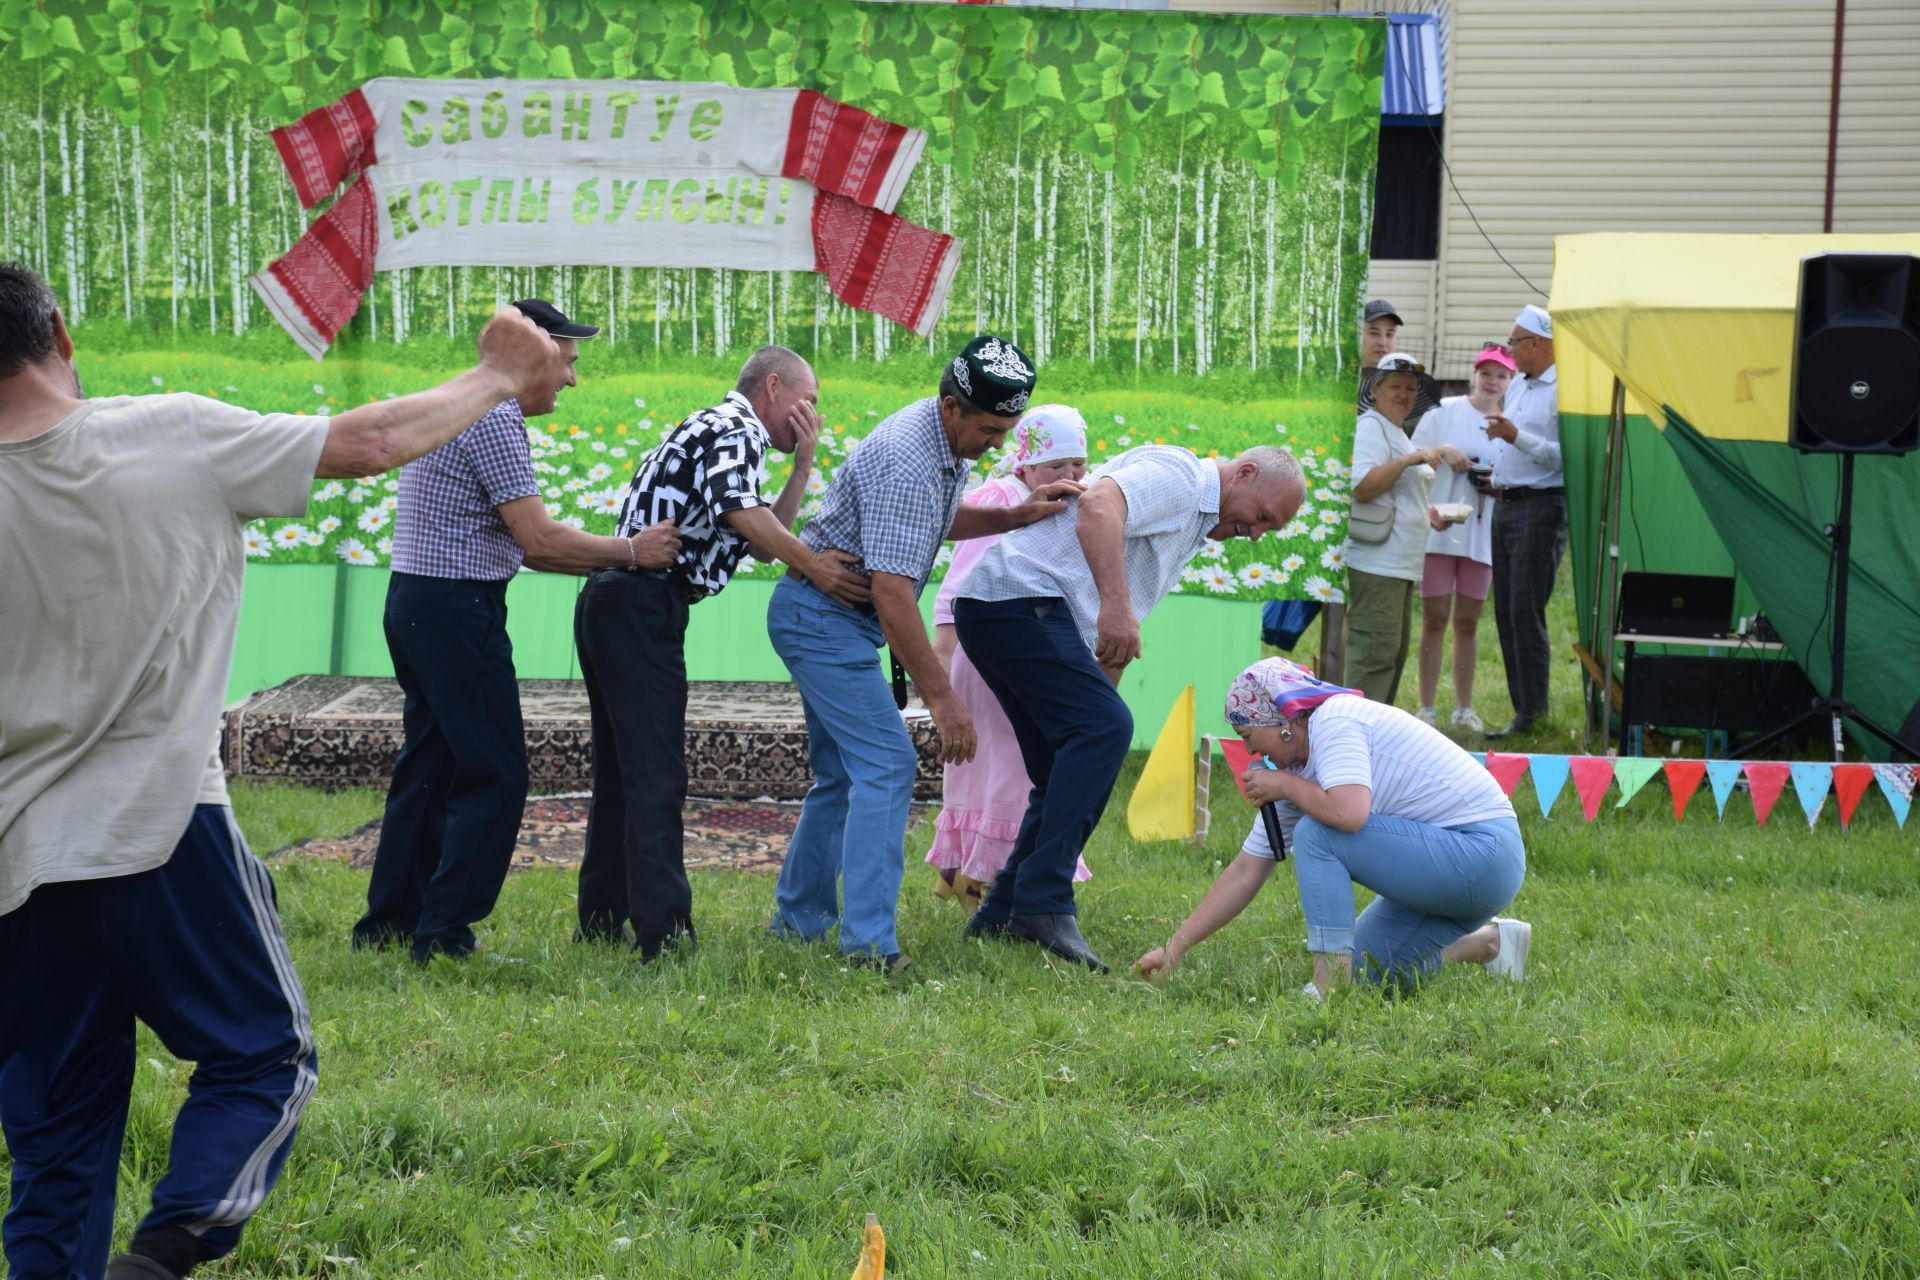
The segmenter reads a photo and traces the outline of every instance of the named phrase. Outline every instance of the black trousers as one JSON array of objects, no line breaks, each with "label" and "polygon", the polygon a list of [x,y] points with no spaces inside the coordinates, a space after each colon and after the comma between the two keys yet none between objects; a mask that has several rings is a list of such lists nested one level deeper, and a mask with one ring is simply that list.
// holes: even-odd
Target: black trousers
[{"label": "black trousers", "polygon": [[367,912],[352,930],[356,944],[381,944],[396,938],[411,938],[416,959],[438,950],[460,955],[474,949],[473,924],[490,914],[509,869],[528,791],[528,770],[516,676],[506,624],[506,582],[431,578],[395,572],[391,578],[383,622],[396,677],[404,694],[404,746],[395,765],[369,887]]},{"label": "black trousers", "polygon": [[1545,613],[1568,537],[1565,495],[1536,493],[1514,497],[1502,496],[1496,502],[1492,528],[1492,600],[1509,693],[1517,721],[1536,721],[1548,715],[1551,654]]},{"label": "black trousers", "polygon": [[650,959],[672,938],[692,934],[691,893],[684,867],[682,812],[687,786],[684,739],[688,687],[683,650],[689,605],[679,586],[663,576],[610,569],[593,573],[576,601],[575,637],[590,703],[593,747],[592,798],[578,896],[580,929],[587,936],[612,937],[624,919],[633,925],[637,950]]}]

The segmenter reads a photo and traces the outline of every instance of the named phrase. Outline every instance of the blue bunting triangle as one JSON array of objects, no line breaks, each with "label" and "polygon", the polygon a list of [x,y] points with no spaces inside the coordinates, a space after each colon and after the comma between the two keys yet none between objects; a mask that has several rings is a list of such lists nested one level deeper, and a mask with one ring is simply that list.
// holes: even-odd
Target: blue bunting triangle
[{"label": "blue bunting triangle", "polygon": [[1569,777],[1571,759],[1565,755],[1535,753],[1530,756],[1530,771],[1539,805],[1543,816],[1550,816],[1551,810]]},{"label": "blue bunting triangle", "polygon": [[1915,788],[1916,772],[1912,766],[1900,764],[1876,764],[1874,768],[1876,779],[1896,818],[1897,826],[1903,829],[1911,808],[1913,792]]},{"label": "blue bunting triangle", "polygon": [[1741,776],[1744,765],[1742,761],[1708,761],[1706,766],[1708,778],[1713,792],[1719,817],[1723,820],[1725,805],[1735,785]]},{"label": "blue bunting triangle", "polygon": [[1791,765],[1791,775],[1798,798],[1807,817],[1810,829],[1816,825],[1833,777],[1832,764],[1823,762],[1796,762]]}]

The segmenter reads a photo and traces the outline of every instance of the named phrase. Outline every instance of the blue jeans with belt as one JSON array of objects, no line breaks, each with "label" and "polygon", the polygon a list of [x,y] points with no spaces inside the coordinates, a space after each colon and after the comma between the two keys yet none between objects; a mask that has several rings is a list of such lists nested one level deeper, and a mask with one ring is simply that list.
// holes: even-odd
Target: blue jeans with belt
[{"label": "blue jeans with belt", "polygon": [[885,637],[875,616],[834,602],[811,583],[783,577],[774,589],[768,612],[769,637],[803,697],[811,763],[816,779],[806,799],[777,882],[775,931],[817,941],[838,923],[840,950],[846,953],[885,956],[900,951],[894,926],[904,867],[904,838],[918,758],[877,655]]},{"label": "blue jeans with belt", "polygon": [[[1333,954],[1351,951],[1355,977],[1405,979],[1436,970],[1443,948],[1481,926],[1512,901],[1525,875],[1525,854],[1516,820],[1504,817],[1450,828],[1376,813],[1356,832],[1345,832],[1304,816],[1293,832],[1295,872],[1311,951]],[[1356,920],[1353,886],[1357,882],[1379,895]]]}]

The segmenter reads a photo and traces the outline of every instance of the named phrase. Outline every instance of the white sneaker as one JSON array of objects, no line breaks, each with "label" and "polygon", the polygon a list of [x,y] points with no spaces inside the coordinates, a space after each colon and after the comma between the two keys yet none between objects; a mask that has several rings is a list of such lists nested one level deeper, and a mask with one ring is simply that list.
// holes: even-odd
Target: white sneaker
[{"label": "white sneaker", "polygon": [[1482,965],[1486,971],[1495,977],[1503,976],[1515,982],[1523,980],[1530,943],[1532,927],[1529,923],[1514,919],[1495,917],[1491,921],[1498,929],[1499,950],[1496,956]]},{"label": "white sneaker", "polygon": [[1437,727],[1437,713],[1434,707],[1421,707],[1416,714],[1416,718],[1426,725]]},{"label": "white sneaker", "polygon": [[1485,727],[1481,719],[1471,707],[1456,708],[1452,714],[1450,723],[1452,728],[1465,730],[1475,734],[1485,734]]},{"label": "white sneaker", "polygon": [[1324,1002],[1324,997],[1315,984],[1309,980],[1302,989],[1301,994],[1314,1004],[1319,1005]]}]

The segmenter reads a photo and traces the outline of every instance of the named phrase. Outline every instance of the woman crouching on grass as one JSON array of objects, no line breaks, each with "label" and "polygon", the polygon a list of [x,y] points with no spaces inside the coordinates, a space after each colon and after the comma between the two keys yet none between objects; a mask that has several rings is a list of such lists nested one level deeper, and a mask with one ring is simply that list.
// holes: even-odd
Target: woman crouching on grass
[{"label": "woman crouching on grass", "polygon": [[[1256,804],[1274,804],[1283,836],[1291,844],[1315,976],[1304,992],[1316,1000],[1351,977],[1409,982],[1449,961],[1481,963],[1491,974],[1522,978],[1532,926],[1493,915],[1512,901],[1524,877],[1525,855],[1514,810],[1489,773],[1443,734],[1396,707],[1367,700],[1354,690],[1324,683],[1296,663],[1271,657],[1251,665],[1235,680],[1226,699],[1226,717],[1250,748],[1268,761],[1247,771],[1246,791]],[[1165,946],[1142,956],[1135,967],[1149,979],[1171,973],[1190,948],[1237,917],[1269,878],[1277,859],[1258,816],[1240,853]],[[1356,921],[1353,886],[1358,882],[1378,895]]]}]

